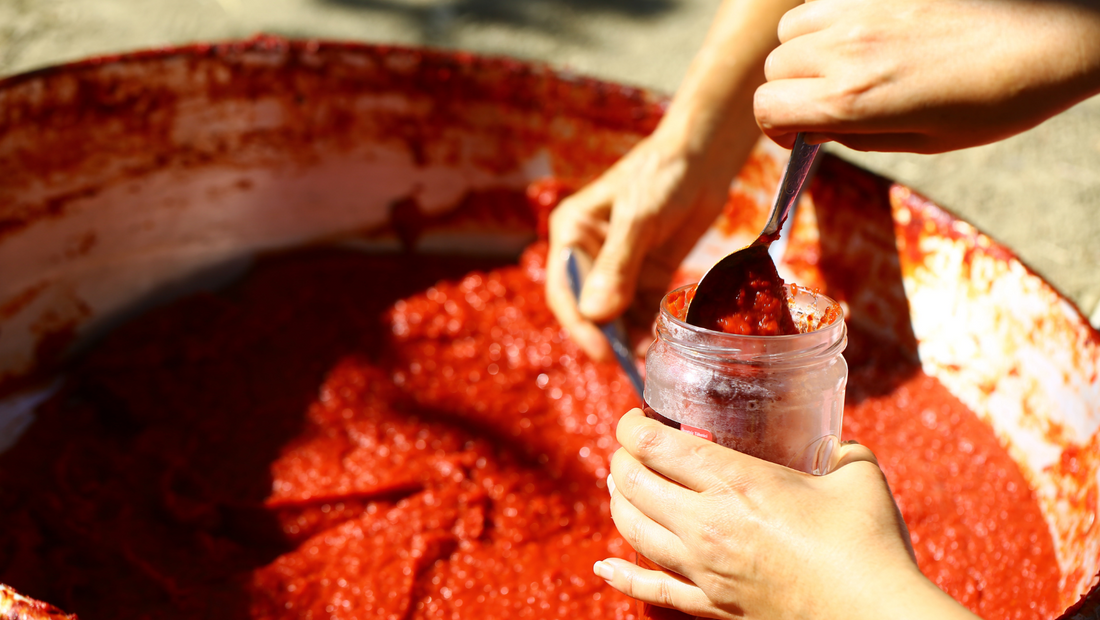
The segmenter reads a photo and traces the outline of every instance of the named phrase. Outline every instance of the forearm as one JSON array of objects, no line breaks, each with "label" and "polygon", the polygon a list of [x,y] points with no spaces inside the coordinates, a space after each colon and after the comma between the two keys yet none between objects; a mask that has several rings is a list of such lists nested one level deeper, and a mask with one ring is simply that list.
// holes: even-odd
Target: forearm
[{"label": "forearm", "polygon": [[[1052,9],[1041,3],[1036,7],[1037,19],[1045,18],[1049,25],[1044,29],[1050,33],[1046,40],[1031,41],[1030,53],[1044,60],[1036,63],[1032,69],[1035,74],[1027,83],[1033,83],[1034,94],[1027,98],[1040,101],[1054,99],[1058,102],[1045,116],[1050,116],[1100,93],[1100,0],[1084,0],[1079,3],[1069,3]],[[1043,88],[1045,79],[1053,83],[1048,90]]]},{"label": "forearm", "polygon": [[[678,141],[678,146],[690,155],[724,163],[746,155],[744,144],[752,145],[757,134],[752,106],[754,91],[764,80],[764,59],[780,43],[776,33],[779,20],[791,8],[799,4],[802,0],[725,0],[720,7],[701,48],[693,60],[658,132],[666,139]],[[747,133],[753,140],[737,139]],[[728,171],[731,177],[737,170]]]},{"label": "forearm", "polygon": [[[982,620],[940,589],[920,572],[915,565],[899,562],[888,565],[876,566],[872,573],[877,578],[873,584],[854,584],[850,596],[861,603],[841,615],[849,620],[876,620],[882,618],[892,618],[898,620],[926,620],[932,618],[939,620]],[[820,617],[836,616],[837,609],[822,610]]]}]

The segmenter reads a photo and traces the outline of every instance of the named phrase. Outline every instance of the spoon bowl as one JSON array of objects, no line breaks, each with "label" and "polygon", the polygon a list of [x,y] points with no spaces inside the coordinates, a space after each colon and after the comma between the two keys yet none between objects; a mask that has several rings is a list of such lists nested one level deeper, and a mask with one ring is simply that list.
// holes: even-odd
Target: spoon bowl
[{"label": "spoon bowl", "polygon": [[776,198],[768,220],[760,234],[752,243],[722,258],[707,271],[698,283],[693,297],[689,303],[685,319],[688,324],[704,327],[711,327],[713,317],[721,316],[737,304],[737,299],[746,281],[746,273],[762,274],[778,285],[780,281],[773,262],[767,252],[768,246],[778,238],[783,224],[797,200],[816,158],[821,145],[806,145],[803,134],[799,133],[796,137],[787,167],[779,184]]}]

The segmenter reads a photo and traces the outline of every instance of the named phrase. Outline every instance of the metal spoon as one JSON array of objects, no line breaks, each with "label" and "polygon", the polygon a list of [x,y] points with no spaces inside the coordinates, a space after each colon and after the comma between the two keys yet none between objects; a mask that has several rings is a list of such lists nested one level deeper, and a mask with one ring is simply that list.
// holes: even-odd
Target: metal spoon
[{"label": "metal spoon", "polygon": [[[615,320],[598,326],[610,343],[614,355],[640,398],[643,396],[644,382],[639,372],[635,361],[627,342],[625,330],[621,320]],[[584,252],[576,248],[565,249],[566,275],[575,300],[579,302],[584,279],[591,267],[592,263],[591,258]]]},{"label": "metal spoon", "polygon": [[767,253],[768,246],[779,237],[780,231],[798,197],[815,161],[820,145],[806,145],[803,134],[798,133],[792,149],[789,162],[779,186],[775,202],[768,220],[761,233],[753,243],[722,258],[708,270],[698,284],[693,298],[689,304],[685,319],[688,324],[699,325],[701,315],[708,308],[713,308],[716,304],[724,307],[727,297],[735,292],[726,290],[725,284],[735,279],[749,261],[771,260]]}]

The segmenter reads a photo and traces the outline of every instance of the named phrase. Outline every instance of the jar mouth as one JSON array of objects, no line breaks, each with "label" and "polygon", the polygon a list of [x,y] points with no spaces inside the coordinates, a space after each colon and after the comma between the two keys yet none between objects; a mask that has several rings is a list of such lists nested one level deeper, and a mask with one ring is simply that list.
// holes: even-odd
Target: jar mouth
[{"label": "jar mouth", "polygon": [[667,340],[670,344],[687,349],[699,355],[732,358],[736,360],[769,363],[777,361],[797,361],[809,357],[838,355],[846,345],[846,329],[843,310],[838,302],[827,296],[797,284],[785,284],[792,316],[800,330],[799,334],[768,336],[731,334],[691,325],[678,318],[670,303],[685,296],[695,285],[693,284],[673,289],[662,299],[657,325],[658,337]]}]

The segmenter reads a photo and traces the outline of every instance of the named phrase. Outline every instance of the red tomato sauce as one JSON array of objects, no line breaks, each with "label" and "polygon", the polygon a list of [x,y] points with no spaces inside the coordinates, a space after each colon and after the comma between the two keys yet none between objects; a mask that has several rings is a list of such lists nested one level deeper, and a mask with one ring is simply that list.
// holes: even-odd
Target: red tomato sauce
[{"label": "red tomato sauce", "polygon": [[1049,530],[1040,512],[1035,497],[1019,469],[999,443],[991,429],[935,379],[922,372],[919,365],[903,357],[897,350],[881,347],[875,338],[857,329],[849,331],[849,347],[845,354],[850,366],[844,417],[844,439],[856,439],[875,452],[908,527],[920,569],[940,588],[983,618],[1056,618],[1065,610],[1058,603],[1060,574]]},{"label": "red tomato sauce", "polygon": [[[38,410],[38,419],[14,448],[0,456],[0,581],[87,619],[192,618],[631,618],[636,606],[592,574],[592,562],[609,556],[634,557],[611,523],[604,484],[617,416],[639,403],[615,365],[590,362],[555,323],[543,297],[545,246],[539,243],[513,264],[458,257],[378,256],[332,251],[313,251],[262,260],[247,280],[222,293],[198,295],[158,309],[119,329],[72,367],[59,394]],[[1056,616],[1058,572],[1049,535],[1023,477],[990,431],[931,377],[853,330],[846,432],[875,449],[912,531],[921,569],[952,595],[988,619]]]},{"label": "red tomato sauce", "polygon": [[[696,325],[703,328],[733,334],[762,336],[791,335],[799,333],[791,314],[784,282],[778,274],[770,256],[764,250],[754,247],[750,253],[744,251],[736,269],[726,269],[720,274],[707,274],[706,278],[718,277],[722,279],[718,287],[707,289],[714,292],[716,298],[708,300],[708,304],[698,312]],[[685,297],[685,317],[686,307],[693,302]]]}]

